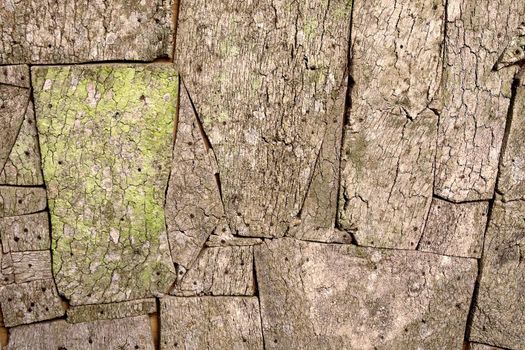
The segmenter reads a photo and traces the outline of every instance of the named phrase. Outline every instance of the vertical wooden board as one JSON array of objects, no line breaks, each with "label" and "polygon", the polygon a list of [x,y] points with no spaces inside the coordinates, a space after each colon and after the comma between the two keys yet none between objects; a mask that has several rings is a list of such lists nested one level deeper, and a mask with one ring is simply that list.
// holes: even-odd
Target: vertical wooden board
[{"label": "vertical wooden board", "polygon": [[47,205],[46,194],[46,189],[39,187],[26,187],[4,186],[0,186],[0,217],[25,215],[45,210]]},{"label": "vertical wooden board", "polygon": [[62,306],[60,297],[58,296],[53,279],[47,279],[18,284],[13,284],[3,287],[0,291],[0,302],[4,323],[8,327],[14,326],[47,320],[63,316],[65,312]]},{"label": "vertical wooden board", "polygon": [[523,264],[524,255],[522,248],[525,244],[525,202],[520,200],[504,203],[497,198],[493,207],[485,241],[481,276],[478,295],[474,310],[474,315],[470,337],[471,341],[494,345],[502,348],[525,349],[525,296],[523,292],[525,285],[525,270]]},{"label": "vertical wooden board", "polygon": [[437,97],[441,75],[441,50],[444,28],[444,2],[440,0],[419,2],[411,1],[357,1],[353,12],[351,65],[354,82],[351,93],[351,105],[349,121],[345,128],[342,161],[342,171],[339,204],[339,227],[353,232],[358,244],[371,246],[408,249],[415,249],[422,231],[432,196],[436,137],[438,117],[429,107]]},{"label": "vertical wooden board", "polygon": [[[330,144],[328,128],[343,115],[346,86],[348,41],[350,17],[350,1],[340,0],[323,2],[282,0],[272,2],[238,1],[199,1],[182,1],[180,8],[177,32],[176,61],[217,158],[226,213],[232,229],[241,236],[282,236],[302,207],[324,139]],[[337,158],[323,152],[327,159]]]},{"label": "vertical wooden board", "polygon": [[3,125],[0,129],[0,172],[2,171],[16,139],[23,121],[26,110],[28,106],[29,96],[29,91],[28,89],[11,86],[0,85],[0,125]]},{"label": "vertical wooden board", "polygon": [[456,202],[471,200],[492,199],[498,167],[499,156],[511,94],[512,76],[517,69],[511,67],[495,71],[493,67],[525,15],[525,5],[522,1],[504,0],[494,1],[490,0],[474,1],[450,0],[448,4],[447,19],[447,32],[445,36],[445,57],[442,98],[442,109],[438,134],[438,152],[436,160],[436,182],[435,194]]},{"label": "vertical wooden board", "polygon": [[105,320],[75,324],[70,324],[63,320],[33,324],[16,327],[10,330],[8,350],[67,350],[81,350],[85,349],[94,350],[102,349],[121,350],[155,350],[152,338],[148,316],[141,316],[114,320]]},{"label": "vertical wooden board", "polygon": [[194,264],[186,273],[177,285],[173,294],[181,296],[198,295],[216,295],[220,296],[233,295],[241,296],[244,295],[254,295],[255,291],[255,286],[253,266],[253,246],[229,246],[227,247],[208,247],[203,250]]},{"label": "vertical wooden board", "polygon": [[172,17],[172,0],[127,0],[95,1],[73,0],[62,2],[49,2],[45,0],[19,1],[6,1],[0,9],[0,64],[13,63],[76,63],[90,61],[117,60],[152,60],[159,57],[172,56],[174,25]]},{"label": "vertical wooden board", "polygon": [[22,124],[16,140],[13,146],[3,169],[0,173],[0,184],[4,184],[22,186],[37,186],[43,184],[43,180],[41,166],[41,161],[34,113],[33,104],[30,100],[26,111],[24,120]]},{"label": "vertical wooden board", "polygon": [[0,233],[3,251],[6,252],[13,252],[37,250],[45,250],[50,248],[50,238],[48,214],[46,211],[38,213],[20,216],[16,216],[4,218],[0,218]]},{"label": "vertical wooden board", "polygon": [[198,120],[185,87],[181,85],[176,141],[174,147],[172,169],[166,199],[166,220],[172,257],[174,262],[188,269],[197,257],[209,235],[216,230],[221,221],[224,222],[224,209],[221,201],[220,192],[209,157],[214,155],[208,148],[201,132]]},{"label": "vertical wooden board", "polygon": [[114,302],[148,297],[166,292],[175,279],[165,229],[164,203],[170,168],[178,84],[178,77],[172,65],[155,65],[69,66],[33,68],[33,85],[42,161],[51,217],[53,258],[55,277],[59,291],[69,299],[72,304]]},{"label": "vertical wooden board", "polygon": [[481,255],[489,206],[489,202],[452,203],[440,199],[434,198],[432,202],[427,222],[424,229],[424,233],[419,244],[418,250],[453,256],[457,256],[479,258]]},{"label": "vertical wooden board", "polygon": [[161,330],[160,349],[166,350],[171,349],[217,350],[224,349],[263,349],[263,345],[258,300],[254,297],[167,297],[161,299]]},{"label": "vertical wooden board", "polygon": [[2,84],[28,88],[30,87],[29,68],[27,65],[13,65],[9,66],[0,66],[0,84]]}]

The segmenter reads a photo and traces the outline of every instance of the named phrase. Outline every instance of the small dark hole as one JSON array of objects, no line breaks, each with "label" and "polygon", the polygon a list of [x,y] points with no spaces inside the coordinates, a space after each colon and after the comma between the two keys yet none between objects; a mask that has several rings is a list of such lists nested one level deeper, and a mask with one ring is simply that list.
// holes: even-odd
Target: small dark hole
[{"label": "small dark hole", "polygon": [[134,348],[136,349],[139,349],[139,346],[137,345],[136,344]]},{"label": "small dark hole", "polygon": [[400,45],[400,48],[403,49],[405,47],[402,45]]},{"label": "small dark hole", "polygon": [[41,288],[42,292],[46,292],[46,288],[44,287]]},{"label": "small dark hole", "polygon": [[197,285],[197,282],[195,281],[194,280],[193,285]]},{"label": "small dark hole", "polygon": [[32,312],[32,308],[28,308],[27,310],[28,312]]},{"label": "small dark hole", "polygon": [[143,170],[140,168],[137,169],[139,173],[140,172]]},{"label": "small dark hole", "polygon": [[0,107],[2,109],[6,108],[5,107],[5,106],[3,103]]},{"label": "small dark hole", "polygon": [[24,81],[26,79],[24,78],[26,77],[22,76],[21,75],[20,80]]},{"label": "small dark hole", "polygon": [[141,20],[143,19],[139,18],[136,20],[140,23],[143,21]]},{"label": "small dark hole", "polygon": [[100,311],[99,313],[100,315],[104,315],[104,311]]},{"label": "small dark hole", "polygon": [[48,105],[48,108],[52,108],[53,106],[50,102]]},{"label": "small dark hole", "polygon": [[28,232],[28,229],[26,228],[25,227],[23,231],[26,233]]},{"label": "small dark hole", "polygon": [[52,46],[52,44],[48,44],[48,48],[51,48]]},{"label": "small dark hole", "polygon": [[288,257],[285,257],[284,260],[287,261],[289,260]]},{"label": "small dark hole", "polygon": [[7,299],[9,303],[10,302],[12,301],[12,298],[9,298]]},{"label": "small dark hole", "polygon": [[58,161],[58,164],[61,165],[62,165],[62,161]]},{"label": "small dark hole", "polygon": [[32,264],[28,264],[28,267],[31,268],[32,268]]},{"label": "small dark hole", "polygon": [[22,199],[19,199],[18,202],[20,204],[22,204],[23,200],[22,202]]},{"label": "small dark hole", "polygon": [[221,244],[224,244],[226,241],[223,239],[221,239],[220,243],[221,241]]},{"label": "small dark hole", "polygon": [[44,308],[46,309],[44,310],[49,311],[49,308],[47,307]]},{"label": "small dark hole", "polygon": [[30,152],[26,150],[24,153],[27,157],[28,156],[30,155]]},{"label": "small dark hole", "polygon": [[19,237],[16,237],[15,235],[14,240],[16,242],[20,241],[19,240]]},{"label": "small dark hole", "polygon": [[157,276],[160,276],[161,273],[158,271],[156,273]]},{"label": "small dark hole", "polygon": [[36,306],[35,305],[34,302],[31,302],[30,305],[32,307]]},{"label": "small dark hole", "polygon": [[91,345],[93,342],[91,338],[89,338],[88,341]]},{"label": "small dark hole", "polygon": [[41,236],[39,234],[37,237],[38,240],[41,240]]},{"label": "small dark hole", "polygon": [[192,218],[194,218],[194,214],[190,214],[190,218],[194,219]]}]

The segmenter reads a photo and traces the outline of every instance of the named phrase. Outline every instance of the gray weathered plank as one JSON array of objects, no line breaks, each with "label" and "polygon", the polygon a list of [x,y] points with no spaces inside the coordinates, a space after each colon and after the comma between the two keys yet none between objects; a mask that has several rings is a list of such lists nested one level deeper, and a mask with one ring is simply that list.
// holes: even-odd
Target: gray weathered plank
[{"label": "gray weathered plank", "polygon": [[175,280],[174,266],[171,260],[166,232],[164,211],[165,191],[169,177],[178,86],[178,76],[170,64],[100,66],[96,65],[43,67],[33,67],[33,82],[36,112],[44,176],[47,188],[51,218],[54,272],[58,290],[69,299],[72,305],[114,302],[145,298],[166,292]]},{"label": "gray weathered plank", "polygon": [[224,221],[224,210],[220,196],[220,192],[210,157],[214,157],[213,152],[209,148],[201,132],[198,120],[185,87],[181,83],[177,131],[173,155],[172,170],[167,194],[165,212],[172,257],[174,262],[187,268],[191,266],[197,257],[209,235],[216,230],[219,224]]},{"label": "gray weathered plank", "polygon": [[452,203],[434,197],[432,202],[429,214],[422,238],[419,245],[418,250],[453,256],[470,257],[479,258],[481,255],[484,234],[486,228],[487,214],[489,205],[488,202]]},{"label": "gray weathered plank", "polygon": [[44,188],[36,187],[26,187],[4,186],[0,186],[0,217],[25,215],[41,211],[45,209],[47,205],[46,192]]},{"label": "gray weathered plank", "polygon": [[4,320],[4,324],[9,327],[51,319],[63,316],[65,312],[60,299],[57,293],[53,279],[47,279],[25,283],[11,284],[0,289],[0,303]]},{"label": "gray weathered plank", "polygon": [[0,184],[16,185],[21,186],[29,186],[42,185],[43,181],[40,158],[35,118],[34,113],[33,104],[30,100],[26,111],[24,120],[22,124],[16,140],[7,159],[3,169],[0,173]]},{"label": "gray weathered plank", "polygon": [[36,251],[14,252],[11,253],[13,264],[13,270],[16,283],[22,283],[37,280],[52,279],[51,255],[48,249],[43,251]]},{"label": "gray weathered plank", "polygon": [[7,1],[0,9],[0,64],[15,63],[67,63],[109,60],[152,60],[158,57],[172,56],[173,39],[172,0],[138,0],[89,1],[77,0],[62,2],[49,2],[45,0],[22,1]]},{"label": "gray weathered plank", "polygon": [[[347,61],[350,13],[350,1],[336,0],[324,2],[283,0],[271,2],[198,0],[181,2],[178,22],[175,61],[180,70],[217,159],[226,214],[233,231],[242,236],[271,237],[284,235],[290,224],[300,212],[316,169],[316,163],[326,166],[326,161],[337,160],[332,147],[337,142],[331,134],[334,123],[339,123],[343,115],[347,76]],[[330,192],[331,175],[329,170],[326,175],[326,191]],[[314,191],[324,190],[317,176]],[[312,216],[314,209],[307,210]],[[321,155],[325,159],[316,161]]]},{"label": "gray weathered plank", "polygon": [[35,324],[16,327],[10,330],[8,350],[57,350],[107,349],[124,350],[155,350],[152,338],[148,316],[130,318],[113,320],[105,320],[75,324],[70,324],[63,320]]},{"label": "gray weathered plank", "polygon": [[23,121],[26,110],[28,106],[29,96],[29,89],[10,86],[0,85],[0,125],[3,125],[0,129],[0,172],[1,172],[8,158]]},{"label": "gray weathered plank", "polygon": [[29,68],[27,65],[12,65],[10,66],[0,66],[0,84],[11,85],[21,87],[28,88],[30,87]]},{"label": "gray weathered plank", "polygon": [[253,266],[253,246],[232,246],[230,247],[208,247],[203,250],[192,267],[187,271],[175,288],[173,294],[182,296],[201,295],[254,295],[255,290],[255,286]]},{"label": "gray weathered plank", "polygon": [[290,239],[277,239],[255,247],[255,261],[260,299],[265,344],[268,349],[380,349],[399,350],[420,348],[429,349],[460,349],[463,343],[466,321],[477,272],[476,259],[454,258],[421,252],[365,248],[347,245],[304,242]]},{"label": "gray weathered plank", "polygon": [[263,345],[258,302],[256,297],[167,297],[161,299],[161,330],[160,349],[192,349],[196,350],[231,349],[263,349]]},{"label": "gray weathered plank", "polygon": [[404,0],[396,1],[375,0],[357,2],[354,6],[352,25],[352,75],[355,82],[352,90],[349,122],[344,131],[343,159],[339,209],[339,224],[342,229],[352,231],[359,245],[408,249],[415,249],[421,235],[431,200],[434,172],[433,168],[438,117],[429,108],[436,97],[441,77],[441,49],[444,27],[444,1],[437,0],[424,2]]},{"label": "gray weathered plank", "polygon": [[69,307],[67,310],[67,321],[71,323],[89,322],[90,321],[110,319],[118,319],[149,314],[156,312],[156,302],[154,298],[142,299],[117,303],[99,304],[75,306]]},{"label": "gray weathered plank", "polygon": [[523,292],[525,285],[525,271],[522,264],[524,257],[521,246],[525,244],[525,201],[516,201],[504,203],[497,199],[492,210],[489,226],[486,235],[479,292],[476,302],[470,340],[502,347],[516,349],[525,349],[525,296]]},{"label": "gray weathered plank", "polygon": [[3,252],[14,252],[50,249],[50,240],[48,212],[40,212],[40,213],[2,218],[0,218],[0,233]]},{"label": "gray weathered plank", "polygon": [[436,161],[436,173],[435,194],[453,201],[492,199],[497,173],[499,156],[511,94],[512,76],[516,70],[515,68],[502,69],[498,71],[493,70],[494,65],[525,15],[525,5],[522,1],[504,0],[494,1],[490,0],[474,1],[450,0],[448,4],[447,19],[447,32],[445,38],[445,55],[441,112],[438,136],[438,145]]}]

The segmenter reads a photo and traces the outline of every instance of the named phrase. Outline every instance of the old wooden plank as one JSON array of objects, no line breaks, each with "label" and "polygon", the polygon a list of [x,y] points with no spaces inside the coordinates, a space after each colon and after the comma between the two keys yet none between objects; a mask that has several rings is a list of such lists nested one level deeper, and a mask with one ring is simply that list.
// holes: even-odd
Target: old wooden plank
[{"label": "old wooden plank", "polygon": [[55,349],[68,350],[92,349],[155,350],[152,338],[148,316],[140,316],[124,319],[108,320],[71,324],[63,320],[20,326],[10,330],[9,343],[7,349],[12,350],[21,349],[44,350]]},{"label": "old wooden plank", "polygon": [[178,86],[177,74],[169,63],[147,65],[73,66],[39,67],[33,69],[36,112],[44,176],[47,187],[52,228],[53,258],[55,277],[59,291],[69,299],[72,305],[84,303],[104,303],[145,298],[167,291],[175,279],[174,267],[171,260],[166,232],[164,211],[165,191],[169,177]]},{"label": "old wooden plank", "polygon": [[4,252],[14,252],[50,249],[50,240],[48,212],[40,212],[40,213],[2,218],[0,218],[0,234],[2,242],[2,247]]},{"label": "old wooden plank", "polygon": [[210,155],[214,157],[201,131],[198,120],[185,87],[181,85],[177,132],[173,155],[172,171],[170,178],[166,201],[166,219],[172,257],[174,262],[187,268],[191,266],[197,257],[209,235],[217,229],[221,222],[224,222],[224,209],[221,201],[220,192],[213,167],[210,161]]},{"label": "old wooden plank", "polygon": [[156,302],[154,298],[142,299],[116,303],[100,304],[73,306],[67,309],[67,321],[71,323],[77,323],[108,319],[118,319],[149,314],[156,312]]},{"label": "old wooden plank", "polygon": [[505,348],[520,349],[525,349],[525,324],[522,320],[525,313],[525,296],[523,292],[525,285],[525,271],[521,265],[523,260],[522,245],[525,245],[525,201],[516,201],[504,203],[498,197],[492,209],[489,226],[486,234],[479,291],[474,310],[474,316],[470,338],[472,341],[489,344]]},{"label": "old wooden plank", "polygon": [[25,215],[41,211],[45,209],[47,205],[45,188],[34,187],[0,186],[0,217]]},{"label": "old wooden plank", "polygon": [[441,112],[438,136],[438,149],[436,161],[436,173],[435,194],[453,201],[492,199],[497,173],[499,156],[511,94],[512,75],[516,72],[515,68],[502,69],[497,71],[493,69],[498,57],[502,52],[525,14],[524,2],[509,0],[490,1],[492,0],[472,1],[452,0],[448,2],[447,21],[447,32],[445,38],[445,55]]},{"label": "old wooden plank", "polygon": [[8,1],[0,9],[0,35],[2,39],[0,46],[0,64],[15,63],[67,63],[109,60],[152,60],[158,57],[170,57],[173,46],[173,36],[172,1],[140,0],[89,1],[77,0],[53,3],[43,0],[33,0],[21,2]]},{"label": "old wooden plank", "polygon": [[3,125],[0,129],[0,172],[2,171],[10,153],[23,121],[26,110],[28,106],[29,96],[29,89],[10,86],[0,85],[0,125]]},{"label": "old wooden plank", "polygon": [[173,294],[182,296],[201,295],[217,295],[221,296],[230,295],[254,295],[255,291],[255,286],[253,266],[253,246],[231,246],[229,247],[208,247],[203,250],[192,267],[187,271],[175,288]]},{"label": "old wooden plank", "polygon": [[263,349],[258,300],[254,297],[167,297],[161,299],[161,330],[160,349],[176,349],[180,348],[200,350],[209,349]]},{"label": "old wooden plank", "polygon": [[480,258],[481,254],[489,204],[488,202],[474,202],[457,204],[434,198],[431,205],[430,211],[424,231],[418,249],[424,251],[447,255]]},{"label": "old wooden plank", "polygon": [[[340,0],[323,2],[286,0],[270,2],[232,1],[211,2],[201,0],[181,2],[177,31],[176,60],[206,134],[217,157],[226,214],[233,231],[242,236],[268,237],[283,236],[291,223],[300,212],[316,169],[317,164],[336,159],[331,132],[333,125],[340,121],[344,112],[350,15],[350,1]],[[328,192],[332,174],[327,171],[326,176]]]},{"label": "old wooden plank", "polygon": [[40,158],[36,125],[34,114],[33,103],[30,101],[27,107],[26,113],[17,138],[6,161],[3,169],[0,173],[0,184],[16,185],[21,186],[33,186],[42,185],[43,181]]},{"label": "old wooden plank", "polygon": [[63,316],[65,312],[63,308],[54,283],[53,279],[48,279],[24,283],[20,283],[4,286],[0,291],[0,303],[4,320],[4,324],[9,327],[51,319]]},{"label": "old wooden plank", "polygon": [[51,255],[48,249],[43,251],[12,252],[11,255],[13,263],[13,270],[16,283],[22,283],[37,280],[52,279]]},{"label": "old wooden plank", "polygon": [[351,93],[351,106],[349,122],[345,127],[342,161],[342,172],[339,208],[339,225],[343,230],[353,231],[358,244],[362,245],[406,249],[415,249],[423,228],[432,197],[436,135],[438,118],[430,107],[437,95],[441,78],[441,48],[444,29],[444,1],[439,0],[420,2],[406,0],[393,2],[380,0],[357,2],[353,11],[351,64],[354,83]]},{"label": "old wooden plank", "polygon": [[255,247],[255,258],[265,344],[268,349],[414,349],[460,349],[463,343],[467,317],[477,272],[476,259],[454,258],[421,252],[365,248],[348,245],[305,242],[292,239],[277,239]]}]

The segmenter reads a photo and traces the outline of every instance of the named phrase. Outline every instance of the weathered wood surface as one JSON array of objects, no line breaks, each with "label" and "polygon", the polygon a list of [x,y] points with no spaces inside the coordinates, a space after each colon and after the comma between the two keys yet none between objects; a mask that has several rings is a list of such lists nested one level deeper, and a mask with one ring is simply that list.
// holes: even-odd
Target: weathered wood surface
[{"label": "weathered wood surface", "polygon": [[155,350],[152,339],[148,316],[140,316],[131,318],[90,322],[75,324],[70,324],[64,320],[60,320],[17,327],[10,330],[8,350],[56,350],[110,349],[121,350]]},{"label": "weathered wood surface", "polygon": [[[347,58],[350,16],[351,9],[348,1],[340,0],[326,2],[281,0],[272,2],[230,1],[211,2],[201,0],[181,2],[179,12],[175,59],[217,159],[226,214],[233,231],[242,236],[273,237],[283,236],[294,218],[300,213],[317,166],[327,168],[326,161],[336,162],[338,150],[330,148],[337,141],[332,133],[336,125],[341,123],[344,108],[347,74]],[[316,178],[316,191],[326,190],[332,193],[330,179],[336,172],[329,170]],[[318,184],[320,176],[326,176],[326,183]],[[315,208],[308,208],[308,215],[314,215]],[[328,219],[320,218],[322,226]]]},{"label": "weathered wood surface", "polygon": [[446,255],[479,258],[481,255],[489,205],[489,202],[473,202],[457,204],[434,198],[432,202],[429,214],[422,238],[419,245],[418,250],[436,253]]},{"label": "weathered wood surface", "polygon": [[49,250],[42,251],[15,252],[11,253],[11,257],[13,262],[13,270],[16,283],[22,283],[37,280],[50,279],[52,278],[51,257]]},{"label": "weathered wood surface", "polygon": [[0,186],[0,217],[24,215],[42,211],[46,208],[47,204],[46,195],[46,191],[44,188],[36,187],[26,187],[4,186]]},{"label": "weathered wood surface", "polygon": [[263,349],[263,345],[258,302],[256,297],[202,297],[198,298],[178,297],[167,297],[161,299],[161,330],[160,349],[189,349],[200,350],[243,349]]},{"label": "weathered wood surface", "polygon": [[0,66],[0,85],[2,84],[16,86],[25,88],[29,88],[30,86],[29,71],[29,67],[26,65],[13,65],[11,66]]},{"label": "weathered wood surface", "polygon": [[339,222],[342,229],[353,231],[358,244],[362,245],[394,248],[415,249],[421,235],[432,197],[436,138],[438,118],[429,106],[437,96],[441,75],[441,48],[444,29],[444,1],[417,2],[406,0],[393,2],[376,0],[356,2],[354,6],[352,25],[352,75],[355,82],[352,88],[350,117],[345,129],[339,211]]},{"label": "weathered wood surface", "polygon": [[4,252],[17,252],[24,251],[45,250],[50,248],[50,238],[48,212],[41,212],[40,213],[2,218],[0,218],[0,232],[2,248]]},{"label": "weathered wood surface", "polygon": [[504,349],[488,345],[481,344],[477,343],[471,343],[469,350],[504,350]]},{"label": "weathered wood surface", "polygon": [[520,23],[525,17],[525,4],[520,1],[507,0],[493,1],[489,0],[473,1],[452,0],[448,2],[447,21],[447,32],[445,38],[445,56],[442,92],[442,107],[438,135],[438,151],[436,161],[436,184],[435,193],[453,201],[492,199],[497,173],[499,156],[511,94],[512,76],[517,69],[511,68],[494,71],[493,67]]},{"label": "weathered wood surface", "polygon": [[43,181],[40,158],[35,118],[34,114],[33,103],[29,102],[26,111],[25,116],[19,131],[18,136],[4,165],[3,171],[0,171],[0,184],[4,184],[22,186],[35,186],[42,185]]},{"label": "weathered wood surface", "polygon": [[525,285],[525,271],[522,265],[524,257],[521,246],[525,244],[525,204],[522,200],[504,203],[497,200],[492,210],[491,219],[486,236],[479,291],[474,312],[473,324],[470,339],[473,341],[513,349],[525,349],[525,296],[523,292]]},{"label": "weathered wood surface", "polygon": [[5,254],[1,253],[0,256],[0,286],[8,285],[9,284],[14,283],[13,263],[12,260],[11,254]]},{"label": "weathered wood surface", "polygon": [[145,298],[167,291],[175,279],[175,272],[171,259],[165,230],[164,201],[170,169],[174,122],[178,87],[178,76],[170,65],[124,65],[96,66],[64,66],[33,69],[33,85],[43,167],[51,215],[54,273],[58,288],[74,305],[82,303],[104,303]]},{"label": "weathered wood surface", "polygon": [[46,320],[52,319],[63,316],[65,312],[63,308],[54,283],[53,279],[47,279],[18,284],[11,284],[0,289],[0,303],[2,310],[4,324],[9,327]]},{"label": "weathered wood surface", "polygon": [[182,83],[181,86],[176,140],[174,147],[172,168],[166,200],[166,219],[172,257],[174,262],[187,268],[191,266],[197,257],[209,235],[217,229],[221,222],[224,222],[224,210],[220,195],[220,191],[215,176],[212,157],[214,158],[213,152],[209,148],[201,131],[198,120],[185,87]]},{"label": "weathered wood surface", "polygon": [[262,240],[258,238],[250,238],[240,237],[234,236],[230,234],[217,234],[219,235],[212,234],[206,242],[206,246],[211,247],[235,246],[248,246],[260,244],[262,243]]},{"label": "weathered wood surface", "polygon": [[460,349],[463,342],[467,316],[477,271],[477,262],[473,259],[454,258],[413,251],[384,250],[351,246],[304,242],[280,238],[255,247],[255,262],[257,273],[265,346],[270,349],[449,349]]},{"label": "weathered wood surface", "polygon": [[177,285],[173,294],[182,296],[201,295],[217,295],[221,296],[228,295],[254,295],[255,291],[255,286],[253,266],[253,246],[232,246],[230,247],[208,247],[203,250],[192,267],[188,270]]},{"label": "weathered wood surface", "polygon": [[138,0],[89,1],[77,0],[62,2],[50,2],[43,0],[34,0],[30,1],[6,1],[0,9],[0,64],[25,63],[68,63],[110,60],[141,60],[148,61],[160,57],[170,57],[173,47],[173,37],[172,0]]},{"label": "weathered wood surface", "polygon": [[119,319],[149,314],[156,312],[156,302],[154,298],[148,298],[117,303],[101,304],[74,306],[67,309],[67,321],[71,323],[89,322],[90,321],[110,319]]}]

